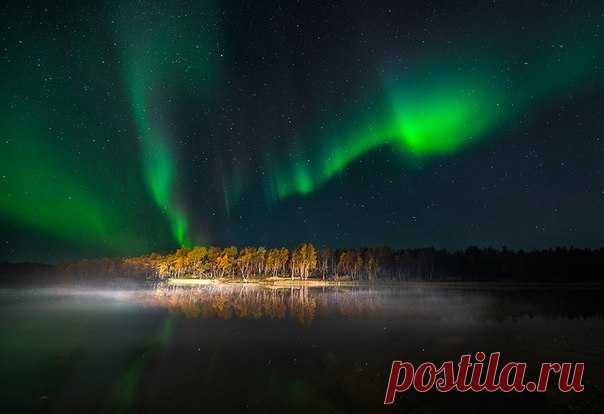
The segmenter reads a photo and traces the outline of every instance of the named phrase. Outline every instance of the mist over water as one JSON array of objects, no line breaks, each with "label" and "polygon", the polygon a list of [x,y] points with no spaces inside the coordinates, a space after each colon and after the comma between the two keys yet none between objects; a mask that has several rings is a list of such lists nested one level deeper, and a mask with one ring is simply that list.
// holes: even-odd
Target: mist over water
[{"label": "mist over water", "polygon": [[[597,412],[601,409],[604,366],[604,314],[598,306],[603,290],[592,287],[568,288],[473,284],[419,284],[304,287],[275,287],[243,284],[184,286],[156,283],[124,287],[53,287],[0,290],[0,371],[7,380],[0,390],[1,412],[170,412],[367,412],[400,410],[416,412],[506,412],[530,408],[536,410]],[[395,358],[412,362],[457,360],[462,353],[501,351],[503,361],[527,361],[530,377],[541,361],[585,362],[584,391],[581,395],[550,392],[543,394],[404,393],[398,396],[395,407],[382,406],[390,364]]]}]

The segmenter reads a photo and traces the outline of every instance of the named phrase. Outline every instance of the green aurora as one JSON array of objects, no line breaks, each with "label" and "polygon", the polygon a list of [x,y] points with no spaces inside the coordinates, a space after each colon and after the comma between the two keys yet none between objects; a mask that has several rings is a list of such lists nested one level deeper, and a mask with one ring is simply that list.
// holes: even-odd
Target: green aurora
[{"label": "green aurora", "polygon": [[1,127],[3,134],[6,138],[0,157],[5,195],[0,200],[0,209],[4,215],[32,229],[44,231],[65,239],[86,244],[91,238],[112,245],[117,251],[135,243],[131,235],[121,233],[121,229],[128,228],[120,220],[122,214],[103,198],[91,190],[90,187],[70,174],[63,161],[56,159],[51,150],[35,139],[45,134],[43,126],[31,119],[16,120],[2,119],[6,124]]},{"label": "green aurora", "polygon": [[[431,57],[415,70],[402,76],[396,69],[376,89],[379,93],[365,100],[365,104],[349,109],[346,116],[322,123],[327,126],[318,136],[316,128],[307,135],[318,137],[305,140],[306,146],[281,162],[267,159],[267,168],[271,173],[265,181],[267,200],[273,202],[295,195],[305,195],[314,192],[364,154],[382,146],[393,146],[401,155],[402,168],[418,166],[437,156],[451,156],[488,137],[489,133],[524,114],[534,111],[545,101],[581,89],[596,75],[590,70],[601,58],[603,49],[597,37],[591,42],[573,42],[564,37],[551,40],[555,46],[549,54],[533,54],[531,61],[516,62],[513,66],[513,73],[500,71],[506,61],[501,57],[481,56],[479,52],[441,61]],[[463,70],[451,74],[450,68],[463,68],[464,61],[492,61],[477,71]]]},{"label": "green aurora", "polygon": [[[193,15],[186,19],[178,18],[164,19],[165,15],[178,16],[178,8],[167,10],[161,7],[139,10],[131,4],[127,3],[118,9],[118,20],[122,22],[119,35],[123,48],[124,76],[140,140],[142,165],[146,183],[157,205],[166,215],[170,223],[173,237],[182,248],[191,246],[193,239],[190,229],[190,220],[177,186],[178,162],[173,146],[174,138],[170,131],[168,115],[171,96],[188,94],[192,89],[202,96],[208,93],[215,70],[212,65],[213,21],[206,16],[212,16],[212,9],[208,7],[195,19]],[[144,17],[141,21],[133,20],[133,16]],[[195,241],[200,242],[199,235],[195,235]]]},{"label": "green aurora", "polygon": [[[363,74],[367,87],[347,90],[341,105],[302,108],[304,124],[286,132],[273,125],[281,114],[271,113],[262,119],[241,122],[244,139],[234,135],[230,141],[242,144],[234,150],[220,141],[230,137],[228,113],[245,113],[253,99],[246,99],[261,83],[245,90],[228,76],[261,73],[257,67],[227,67],[235,61],[236,27],[230,34],[222,8],[208,1],[194,4],[144,5],[134,2],[118,2],[96,8],[79,10],[83,17],[78,24],[77,35],[50,19],[47,24],[6,32],[1,95],[4,105],[0,112],[0,177],[3,195],[0,199],[0,220],[21,231],[38,233],[74,246],[86,246],[102,254],[131,254],[208,242],[215,236],[199,228],[222,213],[226,218],[216,226],[244,217],[245,202],[258,193],[268,207],[293,196],[305,196],[315,193],[365,155],[385,146],[398,153],[400,169],[422,168],[440,157],[452,157],[497,136],[500,129],[512,129],[553,102],[565,102],[601,83],[602,51],[601,28],[594,18],[578,15],[563,19],[555,15],[539,26],[533,25],[530,36],[519,40],[495,36],[480,44],[469,37],[454,39],[458,46],[444,49],[436,40],[421,46],[386,45],[390,53],[397,48],[413,56],[402,63],[376,59],[374,67]],[[203,157],[217,163],[191,163],[190,150],[206,146],[210,147]],[[261,47],[240,61],[255,61],[263,52]],[[272,144],[258,136],[280,135]],[[211,211],[199,200],[209,194]],[[216,141],[202,135],[212,128]],[[202,131],[184,138],[188,128]],[[211,113],[191,120],[190,113]],[[57,32],[49,37],[49,28],[57,28]],[[200,181],[208,188],[196,188]]]}]

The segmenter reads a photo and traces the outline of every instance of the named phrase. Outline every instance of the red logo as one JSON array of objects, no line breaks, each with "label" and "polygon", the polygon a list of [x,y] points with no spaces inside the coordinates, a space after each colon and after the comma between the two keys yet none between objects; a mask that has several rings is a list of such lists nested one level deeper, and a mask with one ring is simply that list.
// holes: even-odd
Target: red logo
[{"label": "red logo", "polygon": [[550,373],[557,374],[557,389],[562,392],[580,392],[584,390],[582,379],[584,371],[584,363],[569,363],[545,362],[541,364],[537,381],[525,381],[525,376],[527,364],[523,362],[508,362],[499,370],[500,352],[491,353],[487,361],[484,352],[476,352],[473,362],[471,354],[463,354],[457,364],[452,361],[444,361],[440,367],[431,362],[424,362],[415,368],[411,362],[393,361],[386,390],[384,404],[392,404],[395,399],[396,393],[409,391],[411,387],[418,392],[426,392],[435,388],[439,392],[459,391],[488,392],[546,392],[550,379]]}]

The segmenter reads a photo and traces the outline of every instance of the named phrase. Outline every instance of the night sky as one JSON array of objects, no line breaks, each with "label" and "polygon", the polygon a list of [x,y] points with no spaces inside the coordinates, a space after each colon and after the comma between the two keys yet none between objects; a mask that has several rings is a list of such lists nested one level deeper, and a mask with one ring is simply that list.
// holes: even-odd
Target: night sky
[{"label": "night sky", "polygon": [[198,244],[292,246],[304,241],[336,247],[379,245],[460,249],[471,245],[531,249],[559,246],[596,247],[604,245],[604,47],[602,2],[510,2],[352,1],[340,2],[274,1],[216,2],[202,0],[159,2],[9,2],[0,6],[0,261],[56,261],[86,257],[142,254]]}]

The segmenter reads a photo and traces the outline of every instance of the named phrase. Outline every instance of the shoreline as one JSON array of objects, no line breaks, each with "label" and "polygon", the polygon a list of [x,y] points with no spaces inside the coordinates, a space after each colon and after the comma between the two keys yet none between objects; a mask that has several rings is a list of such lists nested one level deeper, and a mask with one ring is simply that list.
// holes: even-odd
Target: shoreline
[{"label": "shoreline", "polygon": [[604,289],[604,283],[594,282],[570,282],[566,283],[556,282],[524,282],[487,280],[483,281],[399,281],[393,280],[389,281],[379,280],[374,281],[354,280],[292,279],[288,278],[270,278],[262,279],[251,279],[246,280],[236,279],[224,279],[169,278],[165,280],[168,284],[176,286],[241,285],[253,285],[276,288],[297,287],[365,287],[369,286],[382,287],[397,287],[420,288],[428,287],[445,288],[488,289],[566,289],[571,288],[576,290],[583,289]]},{"label": "shoreline", "polygon": [[246,280],[221,278],[215,279],[175,278],[168,278],[167,283],[173,285],[185,286],[206,285],[256,285],[270,287],[308,287],[359,286],[371,284],[373,282],[361,281],[343,280],[339,281],[333,280],[311,279],[295,279],[276,277],[269,277],[271,278],[259,279],[251,278]]}]

